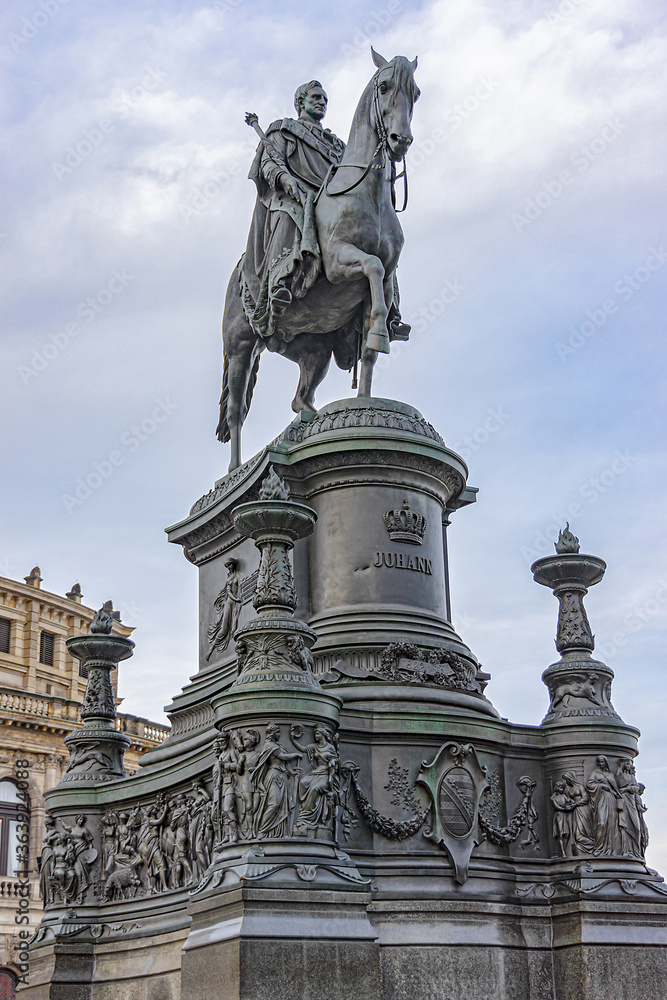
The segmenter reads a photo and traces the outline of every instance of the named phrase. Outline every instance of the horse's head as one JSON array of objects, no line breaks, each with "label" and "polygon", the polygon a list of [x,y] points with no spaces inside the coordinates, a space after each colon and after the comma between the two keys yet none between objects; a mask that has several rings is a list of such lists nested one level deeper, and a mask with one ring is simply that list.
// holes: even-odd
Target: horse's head
[{"label": "horse's head", "polygon": [[371,48],[373,60],[378,69],[372,81],[374,94],[373,105],[374,127],[380,139],[382,139],[392,160],[399,160],[404,157],[413,139],[410,125],[415,101],[419,98],[420,92],[414,80],[414,72],[417,67],[417,57],[412,62],[403,56],[396,56],[389,62]]}]

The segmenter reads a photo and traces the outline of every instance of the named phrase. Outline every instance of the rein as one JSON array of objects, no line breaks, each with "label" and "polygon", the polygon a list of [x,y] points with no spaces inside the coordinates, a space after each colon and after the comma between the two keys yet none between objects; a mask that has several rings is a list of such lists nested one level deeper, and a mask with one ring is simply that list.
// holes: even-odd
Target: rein
[{"label": "rein", "polygon": [[[362,165],[350,164],[331,164],[324,180],[315,198],[315,204],[323,191],[326,194],[330,197],[337,197],[349,193],[362,183],[371,170],[384,170],[384,155],[383,162],[378,164],[373,163],[377,155],[383,148],[383,143],[379,142],[375,149],[369,162],[365,169]],[[363,173],[358,180],[348,187],[340,191],[334,192],[329,192],[328,187],[329,183],[341,167],[362,169]]]},{"label": "rein", "polygon": [[[379,70],[374,81],[373,100],[376,122],[376,130],[379,137],[379,141],[367,165],[347,164],[331,164],[314,200],[315,205],[323,192],[330,197],[338,197],[349,193],[362,183],[372,170],[385,170],[385,156],[389,150],[388,136],[381,112],[379,97]],[[406,160],[404,155],[402,172],[396,175],[395,161],[391,160],[391,202],[396,213],[400,214],[406,210],[408,202],[408,181]],[[341,167],[359,169],[363,170],[361,176],[350,186],[334,193],[329,190],[329,184]],[[396,201],[395,182],[403,177],[404,181],[403,204],[401,209],[396,209]],[[373,163],[377,156],[382,151],[382,161],[378,163]]]}]

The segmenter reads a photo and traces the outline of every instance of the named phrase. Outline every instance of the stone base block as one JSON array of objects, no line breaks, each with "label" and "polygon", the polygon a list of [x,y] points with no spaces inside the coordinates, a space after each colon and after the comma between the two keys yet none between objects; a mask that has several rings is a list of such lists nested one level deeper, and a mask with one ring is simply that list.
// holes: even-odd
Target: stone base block
[{"label": "stone base block", "polygon": [[79,942],[47,941],[32,949],[27,987],[21,987],[19,994],[21,1000],[181,1000],[181,947],[187,934],[187,928],[169,932],[152,934],[137,926],[115,933],[106,926],[101,940],[94,941],[87,930],[82,931],[88,940]]},{"label": "stone base block", "polygon": [[553,918],[554,938],[554,981],[557,1000],[663,1000],[667,995],[667,914],[664,906],[634,903],[620,904],[587,901],[580,903],[554,907]]},{"label": "stone base block", "polygon": [[370,916],[378,935],[381,976],[381,1000],[508,1000],[664,1000],[667,993],[667,917],[662,906],[584,901],[550,906],[530,906],[484,903],[382,901],[372,904]]},{"label": "stone base block", "polygon": [[214,996],[218,1000],[341,1000],[348,998],[380,1000],[379,957],[374,932],[366,914],[367,894],[362,892],[294,891],[240,889],[226,894],[224,901],[217,894],[191,904],[192,928],[183,950],[181,1000],[197,1000]]}]

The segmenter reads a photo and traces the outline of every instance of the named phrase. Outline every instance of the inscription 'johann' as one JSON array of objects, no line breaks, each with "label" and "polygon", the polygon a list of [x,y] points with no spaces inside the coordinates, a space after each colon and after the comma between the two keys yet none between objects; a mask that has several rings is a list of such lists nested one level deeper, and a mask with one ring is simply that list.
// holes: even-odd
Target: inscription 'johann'
[{"label": "inscription 'johann'", "polygon": [[409,555],[404,553],[384,552],[377,551],[373,563],[375,567],[385,566],[389,568],[397,568],[416,571],[432,576],[432,560],[421,556]]}]

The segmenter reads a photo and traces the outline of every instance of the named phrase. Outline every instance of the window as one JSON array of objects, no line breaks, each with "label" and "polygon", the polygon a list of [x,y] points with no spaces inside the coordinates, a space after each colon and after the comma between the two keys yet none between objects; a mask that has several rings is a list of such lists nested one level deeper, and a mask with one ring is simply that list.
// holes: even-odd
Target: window
[{"label": "window", "polygon": [[11,970],[4,968],[0,968],[0,1000],[15,1000],[16,994],[15,990],[16,986],[16,976]]},{"label": "window", "polygon": [[42,631],[40,635],[40,652],[39,659],[41,663],[48,665],[53,665],[54,661],[54,634],[44,631]]},{"label": "window", "polygon": [[[3,618],[0,618],[0,652],[9,653],[10,651],[11,627],[11,620]],[[1,993],[0,994],[0,1000],[2,1000]]]},{"label": "window", "polygon": [[18,871],[29,868],[27,836],[29,832],[29,799],[23,800],[16,785],[12,781],[4,780],[0,782],[0,876],[17,876]]}]

